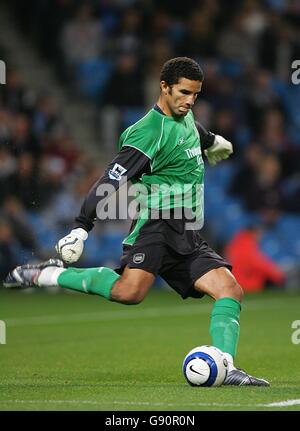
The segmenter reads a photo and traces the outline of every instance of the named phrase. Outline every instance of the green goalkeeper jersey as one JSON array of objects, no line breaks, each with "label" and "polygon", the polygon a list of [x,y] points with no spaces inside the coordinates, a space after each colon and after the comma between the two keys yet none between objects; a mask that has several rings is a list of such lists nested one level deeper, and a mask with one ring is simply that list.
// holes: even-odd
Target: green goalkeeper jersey
[{"label": "green goalkeeper jersey", "polygon": [[179,209],[183,211],[177,213],[179,218],[185,209],[190,210],[189,214],[193,214],[199,228],[203,225],[204,217],[204,165],[202,157],[199,133],[196,127],[194,117],[191,111],[186,115],[177,119],[162,114],[155,109],[151,109],[144,117],[128,128],[122,133],[119,143],[120,149],[127,146],[137,149],[149,158],[151,172],[142,174],[139,178],[135,177],[132,181],[138,189],[135,198],[140,205],[139,217],[133,229],[123,243],[128,244],[133,244],[140,229],[156,210],[165,213],[169,210]]}]

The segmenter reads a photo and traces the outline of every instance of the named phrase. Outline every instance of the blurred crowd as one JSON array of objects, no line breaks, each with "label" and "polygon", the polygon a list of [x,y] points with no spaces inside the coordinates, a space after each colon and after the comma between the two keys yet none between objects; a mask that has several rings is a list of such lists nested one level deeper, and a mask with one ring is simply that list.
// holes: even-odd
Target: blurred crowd
[{"label": "blurred crowd", "polygon": [[[300,218],[300,85],[292,84],[292,61],[300,58],[300,0],[235,0],[228,2],[211,0],[176,2],[169,0],[75,0],[29,0],[21,3],[14,0],[11,5],[19,29],[31,40],[41,59],[52,65],[59,79],[69,90],[72,97],[89,99],[99,109],[99,120],[96,126],[99,134],[99,146],[114,155],[118,147],[114,137],[131,123],[137,120],[154,104],[159,93],[159,73],[163,63],[173,56],[189,56],[197,60],[204,70],[205,79],[202,92],[194,108],[195,117],[211,131],[222,135],[233,142],[235,151],[230,163],[230,173],[225,192],[240,202],[244,211],[260,215],[261,222],[267,226],[274,224],[282,214],[292,214]],[[37,240],[34,230],[37,214],[42,214],[44,220],[51,220],[49,230],[54,226],[58,236],[73,219],[87,190],[104,169],[100,161],[90,161],[87,155],[76,147],[72,133],[62,121],[59,110],[51,93],[33,94],[22,83],[20,71],[11,70],[8,74],[7,85],[1,87],[0,112],[0,188],[1,192],[0,253],[13,259],[13,244],[34,253],[38,257],[46,252]]]},{"label": "blurred crowd", "polygon": [[[0,272],[2,277],[15,265],[28,259],[48,257],[47,248],[53,247],[53,243],[47,245],[47,233],[53,228],[57,235],[69,228],[84,196],[94,182],[102,174],[102,166],[91,161],[83,152],[78,149],[68,128],[62,121],[58,107],[50,94],[32,94],[30,90],[23,85],[21,77],[16,70],[8,70],[6,85],[1,87],[0,102],[0,257]],[[45,232],[46,237],[44,241],[38,235],[42,228]],[[52,223],[47,224],[48,218]],[[64,205],[58,203],[63,201]]]}]

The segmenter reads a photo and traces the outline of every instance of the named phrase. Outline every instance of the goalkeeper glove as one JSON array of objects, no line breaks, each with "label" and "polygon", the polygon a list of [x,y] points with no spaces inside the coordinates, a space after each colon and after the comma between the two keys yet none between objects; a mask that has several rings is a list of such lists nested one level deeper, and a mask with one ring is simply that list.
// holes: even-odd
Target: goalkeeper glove
[{"label": "goalkeeper glove", "polygon": [[68,263],[72,263],[78,261],[83,251],[84,246],[84,242],[88,237],[88,233],[84,229],[80,228],[76,228],[71,231],[69,235],[66,236],[59,240],[55,247],[56,251],[63,260]]},{"label": "goalkeeper glove", "polygon": [[233,148],[231,142],[227,141],[226,139],[219,135],[215,135],[215,137],[213,145],[204,151],[205,155],[206,155],[210,165],[214,166],[220,161],[228,158],[233,152]]}]

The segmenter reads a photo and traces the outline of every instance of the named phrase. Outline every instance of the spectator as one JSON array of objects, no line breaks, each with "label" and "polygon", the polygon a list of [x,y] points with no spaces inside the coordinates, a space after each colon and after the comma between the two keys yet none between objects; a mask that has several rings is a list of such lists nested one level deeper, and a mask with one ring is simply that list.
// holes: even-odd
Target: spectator
[{"label": "spectator", "polygon": [[59,229],[63,228],[73,220],[73,214],[80,209],[81,202],[82,202],[90,188],[102,174],[102,169],[99,169],[99,166],[96,166],[91,163],[88,163],[84,171],[79,177],[76,177],[74,182],[71,186],[62,188],[53,195],[53,200],[48,202],[43,213],[43,218]]},{"label": "spectator", "polygon": [[139,107],[143,106],[145,102],[144,97],[143,82],[141,72],[138,61],[138,57],[134,54],[128,53],[121,53],[118,59],[117,66],[115,71],[108,82],[103,98],[103,104],[110,105],[116,105],[124,108],[133,107]]},{"label": "spectator", "polygon": [[275,92],[272,87],[272,75],[268,71],[261,69],[257,69],[249,83],[245,83],[246,91],[246,99],[247,115],[248,121],[250,125],[255,131],[259,131],[261,126],[261,120],[267,110],[274,108],[280,108],[280,98]]},{"label": "spectator", "polygon": [[6,107],[6,109],[0,107],[0,144],[7,145],[10,141],[11,140],[11,136],[12,122],[14,117],[11,111]]},{"label": "spectator", "polygon": [[42,139],[54,129],[60,122],[60,114],[58,111],[57,105],[54,99],[51,95],[45,93],[40,95],[37,100],[34,109],[32,116],[32,125],[33,131],[36,137]]},{"label": "spectator", "polygon": [[169,39],[171,26],[172,22],[172,19],[169,13],[163,10],[159,10],[155,11],[151,18],[151,25],[149,29],[148,40],[151,41],[161,39]]},{"label": "spectator", "polygon": [[219,54],[224,60],[238,62],[244,65],[257,66],[257,40],[255,36],[248,31],[247,24],[247,15],[243,12],[238,12],[232,19],[230,24],[219,36],[218,46]]},{"label": "spectator", "polygon": [[14,158],[6,145],[0,145],[0,203],[4,198],[8,194],[10,190],[11,178],[16,172],[17,162],[15,156]]},{"label": "spectator", "polygon": [[233,177],[228,191],[233,195],[242,199],[243,199],[244,191],[250,188],[252,184],[255,180],[256,173],[258,169],[259,164],[261,163],[262,151],[261,147],[255,142],[251,142],[248,146],[245,151],[244,156],[238,168],[236,173]]},{"label": "spectator", "polygon": [[276,154],[280,161],[283,177],[289,176],[299,171],[300,167],[300,148],[295,145],[287,133],[287,122],[285,117],[281,110],[277,109],[269,109],[264,112],[261,130],[261,132],[258,137],[259,142],[264,148],[273,153]]},{"label": "spectator", "polygon": [[[96,64],[98,59],[104,55],[104,42],[103,31],[101,21],[94,16],[94,11],[90,4],[85,2],[79,5],[74,18],[68,19],[62,26],[60,38],[59,42],[60,50],[59,54],[63,63],[64,67],[60,67],[62,78],[65,82],[71,83],[75,89],[79,85],[82,78],[83,70],[87,69]],[[90,75],[89,79],[93,79]]]},{"label": "spectator", "polygon": [[62,157],[53,156],[44,154],[40,161],[39,170],[38,189],[37,187],[38,196],[36,204],[38,209],[40,210],[44,208],[50,204],[55,197],[61,190],[63,186],[66,175],[66,163]]},{"label": "spectator", "polygon": [[56,157],[62,159],[65,165],[66,171],[67,173],[71,173],[76,166],[80,160],[81,153],[75,145],[74,141],[68,130],[63,126],[65,125],[60,124],[55,127],[47,136],[44,152],[47,155]]},{"label": "spectator", "polygon": [[246,292],[257,292],[262,290],[270,283],[277,286],[283,286],[285,279],[285,274],[281,268],[261,251],[259,244],[259,240],[262,233],[262,228],[258,226],[251,226],[240,231],[229,241],[225,248],[225,254],[228,260],[233,266],[233,273]]},{"label": "spectator", "polygon": [[160,75],[161,65],[165,63],[168,59],[172,57],[173,53],[173,49],[171,44],[167,38],[161,38],[154,40],[151,46],[148,51],[148,56],[146,69],[147,73],[145,74],[144,81],[145,102],[148,108],[153,106],[159,94],[159,87],[157,84]]},{"label": "spectator", "polygon": [[[235,177],[231,190],[239,190],[241,194],[240,195],[247,210],[260,212],[262,215],[270,210],[275,211],[278,215],[283,209],[283,194],[281,190],[281,168],[279,160],[275,154],[261,152],[260,157],[255,150],[252,154],[251,166],[245,166],[244,172],[240,171],[237,177]],[[244,186],[242,189],[242,184],[238,184],[242,176],[244,179]]]},{"label": "spectator", "polygon": [[125,10],[124,14],[121,20],[120,27],[118,35],[114,40],[114,50],[113,54],[122,52],[133,53],[137,55],[142,55],[142,15],[140,11],[136,8],[130,8],[127,10]]},{"label": "spectator", "polygon": [[296,26],[289,24],[286,18],[282,17],[275,13],[270,12],[268,15],[268,24],[261,36],[259,47],[259,61],[262,66],[270,71],[276,76],[284,80],[289,79],[290,67],[293,59],[299,58],[300,48],[298,40],[299,38]]},{"label": "spectator", "polygon": [[22,204],[15,196],[11,195],[12,196],[7,197],[3,205],[3,216],[6,218],[10,225],[14,234],[14,236],[22,247],[30,251],[35,253],[38,257],[43,258],[45,257],[40,251],[34,231],[32,229],[30,224],[27,219],[27,212]]},{"label": "spectator", "polygon": [[30,118],[24,114],[18,114],[14,117],[13,121],[11,139],[11,145],[14,155],[18,156],[25,152],[30,153],[36,157],[40,154],[40,148],[36,139],[32,132]]},{"label": "spectator", "polygon": [[186,27],[186,35],[179,47],[180,52],[184,55],[195,57],[199,57],[210,58],[216,55],[216,34],[214,18],[206,8],[203,12],[202,8],[195,11],[193,11],[188,20]]},{"label": "spectator", "polygon": [[231,142],[235,142],[236,141],[235,137],[236,129],[236,122],[235,113],[228,109],[223,108],[215,112],[215,114],[213,118],[213,122],[212,129],[216,131],[216,133],[217,133],[223,136],[227,136],[227,139],[231,141]]},{"label": "spectator", "polygon": [[18,264],[15,252],[15,243],[11,226],[4,218],[0,218],[0,280],[3,280],[11,269]]},{"label": "spectator", "polygon": [[103,51],[104,46],[103,41],[101,23],[98,19],[93,16],[93,11],[89,3],[82,3],[78,8],[76,15],[74,18],[66,22],[62,30],[61,41],[61,46],[66,62],[70,67],[82,62],[89,60],[93,60],[99,57]]},{"label": "spectator", "polygon": [[28,209],[36,207],[38,194],[37,171],[34,158],[31,153],[27,152],[20,155],[18,159],[18,163],[16,172],[11,176],[10,181],[10,191],[13,195],[18,197],[24,206]]},{"label": "spectator", "polygon": [[1,89],[0,102],[2,98],[2,104],[13,112],[26,112],[28,108],[28,102],[26,96],[28,92],[26,91],[24,86],[22,83],[19,73],[14,69],[12,69],[7,72],[7,81],[5,86]]}]

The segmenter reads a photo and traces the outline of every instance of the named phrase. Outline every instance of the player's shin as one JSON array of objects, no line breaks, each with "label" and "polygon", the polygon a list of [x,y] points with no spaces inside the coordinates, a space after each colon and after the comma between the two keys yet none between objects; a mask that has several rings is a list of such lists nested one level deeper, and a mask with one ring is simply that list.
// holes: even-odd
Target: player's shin
[{"label": "player's shin", "polygon": [[109,268],[105,267],[99,267],[95,268],[82,269],[76,268],[69,268],[63,272],[58,276],[57,283],[60,287],[78,291],[89,294],[94,294],[99,295],[109,300],[111,299],[111,290],[114,284],[120,277],[116,272]]},{"label": "player's shin", "polygon": [[221,298],[215,301],[211,316],[210,329],[210,334],[212,338],[212,345],[218,348],[228,355],[229,362],[233,367],[233,359],[236,355],[240,329],[239,321],[241,308],[240,302],[233,298],[225,297],[226,298]]}]

